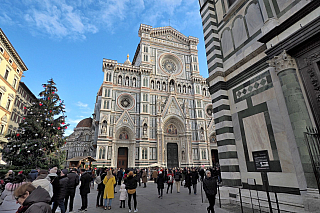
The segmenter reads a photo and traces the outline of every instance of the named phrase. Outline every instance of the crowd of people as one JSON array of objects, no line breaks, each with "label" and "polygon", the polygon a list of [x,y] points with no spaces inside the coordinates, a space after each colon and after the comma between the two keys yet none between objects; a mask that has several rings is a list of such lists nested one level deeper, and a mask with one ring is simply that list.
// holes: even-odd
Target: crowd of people
[{"label": "crowd of people", "polygon": [[[1,195],[3,202],[0,206],[0,212],[13,213],[22,213],[26,212],[41,213],[55,213],[59,206],[61,213],[65,213],[68,209],[70,213],[74,212],[74,200],[77,186],[80,185],[79,188],[81,199],[81,206],[79,210],[81,213],[87,211],[88,205],[88,195],[95,182],[97,185],[97,191],[96,208],[103,208],[110,211],[116,190],[116,186],[119,185],[120,201],[120,208],[125,208],[127,199],[129,212],[138,212],[137,205],[137,194],[136,189],[143,184],[143,188],[147,187],[148,179],[153,180],[157,187],[158,191],[158,198],[163,199],[163,191],[166,185],[166,194],[173,192],[173,185],[180,194],[180,187],[187,187],[190,195],[192,190],[195,196],[197,193],[197,185],[200,181],[210,205],[206,211],[213,213],[214,209],[215,196],[217,192],[217,182],[221,182],[220,171],[218,166],[210,169],[198,168],[174,168],[170,169],[162,168],[148,169],[150,168],[138,169],[124,169],[102,168],[89,170],[73,168],[69,170],[65,169],[60,170],[56,167],[49,170],[43,170],[39,169],[33,170],[26,176],[20,171],[17,175],[13,175],[13,171],[9,170],[5,178],[5,188]],[[131,204],[133,199],[133,209]]]}]

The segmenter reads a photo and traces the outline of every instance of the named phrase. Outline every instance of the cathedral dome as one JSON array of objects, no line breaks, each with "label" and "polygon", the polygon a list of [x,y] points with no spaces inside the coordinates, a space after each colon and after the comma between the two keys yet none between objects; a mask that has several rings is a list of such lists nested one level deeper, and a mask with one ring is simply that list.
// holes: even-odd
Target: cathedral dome
[{"label": "cathedral dome", "polygon": [[92,118],[90,117],[88,118],[86,118],[82,120],[77,124],[76,128],[83,127],[87,127],[91,128],[92,124]]}]

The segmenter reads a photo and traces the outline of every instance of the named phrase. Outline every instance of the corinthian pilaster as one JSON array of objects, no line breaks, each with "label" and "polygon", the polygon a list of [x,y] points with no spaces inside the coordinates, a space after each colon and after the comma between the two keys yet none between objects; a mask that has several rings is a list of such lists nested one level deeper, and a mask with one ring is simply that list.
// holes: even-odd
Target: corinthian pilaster
[{"label": "corinthian pilaster", "polygon": [[279,73],[285,70],[291,69],[295,69],[296,67],[295,59],[291,57],[291,56],[287,54],[285,50],[278,56],[276,56],[272,59],[268,61],[269,66],[274,67],[275,67],[275,71],[278,76],[279,74]]}]

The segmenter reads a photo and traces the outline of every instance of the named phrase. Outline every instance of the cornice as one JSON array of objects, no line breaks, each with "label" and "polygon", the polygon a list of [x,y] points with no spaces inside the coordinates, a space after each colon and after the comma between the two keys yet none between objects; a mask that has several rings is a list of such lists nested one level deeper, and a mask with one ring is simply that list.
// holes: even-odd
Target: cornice
[{"label": "cornice", "polygon": [[6,46],[6,47],[9,51],[11,55],[16,59],[14,60],[17,60],[20,67],[21,67],[22,71],[27,71],[28,69],[23,61],[11,43],[5,34],[0,27],[0,36],[1,42],[3,42]]}]

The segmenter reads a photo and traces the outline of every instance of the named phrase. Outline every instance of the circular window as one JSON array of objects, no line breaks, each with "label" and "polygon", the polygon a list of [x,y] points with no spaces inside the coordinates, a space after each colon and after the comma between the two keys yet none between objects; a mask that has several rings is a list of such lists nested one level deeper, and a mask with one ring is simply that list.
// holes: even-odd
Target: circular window
[{"label": "circular window", "polygon": [[123,109],[128,109],[132,108],[134,104],[134,100],[132,96],[128,94],[122,94],[124,95],[120,95],[118,99],[118,105]]},{"label": "circular window", "polygon": [[175,55],[171,54],[165,54],[161,56],[159,62],[160,68],[165,72],[170,75],[172,74],[176,74],[181,72],[182,70],[182,64],[181,62]]}]

